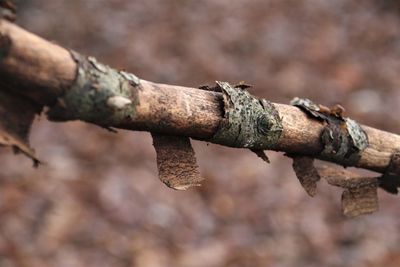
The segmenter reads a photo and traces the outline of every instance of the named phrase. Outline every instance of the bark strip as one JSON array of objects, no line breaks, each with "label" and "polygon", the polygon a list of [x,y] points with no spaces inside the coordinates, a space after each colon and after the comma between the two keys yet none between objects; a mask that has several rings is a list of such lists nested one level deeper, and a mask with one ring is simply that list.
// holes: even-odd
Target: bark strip
[{"label": "bark strip", "polygon": [[157,156],[157,164],[159,175],[159,179],[166,185],[171,188],[178,190],[185,190],[194,186],[200,186],[202,181],[204,180],[200,175],[199,168],[197,164],[194,151],[190,143],[190,139],[186,137],[171,136],[152,133],[153,143]]},{"label": "bark strip", "polygon": [[319,174],[331,185],[343,188],[344,190],[342,194],[342,211],[345,216],[352,217],[373,213],[379,209],[377,192],[378,184],[378,179],[375,177],[364,177],[354,173],[344,170],[340,170],[327,167],[318,168]]},{"label": "bark strip", "polygon": [[293,165],[292,165],[297,177],[301,184],[304,189],[309,196],[313,197],[316,195],[317,189],[317,183],[320,179],[321,178],[317,170],[314,166],[314,159],[309,157],[296,156],[292,156],[293,160]]},{"label": "bark strip", "polygon": [[0,146],[4,146],[11,147],[15,153],[21,152],[33,160],[34,166],[37,166],[40,162],[34,151],[29,144],[29,136],[30,128],[36,114],[40,112],[41,108],[40,106],[36,105],[28,99],[25,99],[19,96],[14,95],[8,92],[0,90]]}]

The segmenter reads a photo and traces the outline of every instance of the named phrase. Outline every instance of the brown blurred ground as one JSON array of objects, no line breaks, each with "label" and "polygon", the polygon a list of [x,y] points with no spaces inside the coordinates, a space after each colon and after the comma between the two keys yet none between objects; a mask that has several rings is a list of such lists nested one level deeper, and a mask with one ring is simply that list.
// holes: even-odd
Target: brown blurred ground
[{"label": "brown blurred ground", "polygon": [[[141,266],[146,267],[169,266],[187,267],[220,266],[400,266],[400,210],[397,206],[399,199],[380,192],[381,209],[378,213],[356,219],[345,219],[340,212],[340,191],[320,183],[318,195],[312,200],[303,192],[290,167],[291,162],[278,153],[270,153],[272,164],[266,165],[250,152],[194,142],[202,173],[207,178],[202,188],[181,193],[168,189],[157,178],[154,153],[149,134],[123,131],[113,134],[99,128],[78,122],[59,124],[49,123],[43,118],[35,123],[32,132],[32,144],[47,164],[34,171],[30,161],[21,156],[14,156],[5,149],[0,150],[0,266]],[[400,91],[400,15],[398,1],[314,0],[249,0],[182,0],[170,1],[158,0],[136,1],[20,0],[19,25],[59,44],[96,57],[116,68],[124,68],[147,80],[190,86],[198,86],[218,79],[234,82],[243,80],[256,86],[250,92],[274,101],[287,103],[295,96],[307,97],[327,105],[340,103],[347,108],[347,114],[366,124],[399,133]]]}]

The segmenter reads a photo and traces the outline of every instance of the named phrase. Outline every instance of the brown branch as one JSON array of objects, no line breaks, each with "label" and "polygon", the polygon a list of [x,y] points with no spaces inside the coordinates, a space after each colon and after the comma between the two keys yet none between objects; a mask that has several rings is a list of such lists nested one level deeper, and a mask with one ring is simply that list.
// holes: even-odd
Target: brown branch
[{"label": "brown branch", "polygon": [[[77,62],[71,56],[69,51],[53,43],[47,41],[5,20],[0,20],[0,88],[27,98],[40,105],[53,106],[74,83],[77,75]],[[223,94],[215,91],[161,84],[140,80],[140,87],[132,86],[130,90],[137,101],[134,107],[134,115],[125,117],[121,120],[112,119],[106,124],[94,121],[102,126],[154,132],[165,134],[187,136],[201,140],[208,140],[213,137],[224,117]],[[320,156],[324,146],[321,142],[321,133],[326,125],[325,122],[311,118],[304,112],[297,107],[281,104],[273,104],[282,119],[283,131],[278,141],[268,147],[262,146],[251,148],[256,150],[269,149],[314,157],[344,165],[351,165],[379,172],[384,173],[390,162],[392,154],[400,150],[400,136],[395,134],[365,126],[361,126],[368,135],[369,143],[367,148],[360,152],[360,159],[355,164],[325,156]]]}]

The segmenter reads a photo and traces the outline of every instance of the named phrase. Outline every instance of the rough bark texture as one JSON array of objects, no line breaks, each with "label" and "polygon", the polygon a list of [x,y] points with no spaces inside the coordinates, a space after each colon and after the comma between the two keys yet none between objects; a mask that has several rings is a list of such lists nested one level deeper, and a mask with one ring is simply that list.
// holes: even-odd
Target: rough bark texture
[{"label": "rough bark texture", "polygon": [[[0,147],[1,168],[0,175],[0,266],[54,266],[95,267],[160,266],[187,267],[221,266],[282,267],[339,266],[373,266],[400,267],[400,213],[398,196],[388,194],[378,189],[380,212],[356,219],[349,219],[341,215],[341,188],[328,185],[323,177],[317,184],[317,195],[312,199],[302,188],[291,167],[292,160],[281,153],[266,151],[272,164],[267,164],[247,149],[236,149],[194,140],[192,142],[204,181],[201,186],[185,191],[176,191],[165,186],[157,177],[156,157],[150,133],[117,129],[118,133],[113,133],[95,125],[82,122],[52,123],[44,116],[36,119],[31,130],[31,144],[45,164],[33,170],[31,160],[20,154],[14,156],[10,148]],[[87,55],[91,55],[117,69],[122,68],[150,81],[194,87],[205,84],[212,85],[215,80],[230,81],[234,85],[243,80],[255,86],[247,90],[255,96],[263,97],[274,102],[288,104],[294,96],[308,97],[316,103],[331,106],[339,102],[346,110],[345,115],[374,128],[400,134],[400,75],[400,10],[386,4],[400,1],[395,0],[297,1],[290,0],[268,1],[261,0],[243,1],[169,1],[157,0],[145,1],[19,0],[18,26],[59,45]],[[372,173],[346,168],[364,176]],[[315,159],[316,167],[327,164]]]},{"label": "rough bark texture", "polygon": [[[209,140],[215,133],[222,121],[225,112],[221,93],[199,89],[153,83],[148,81],[140,80],[140,86],[133,86],[129,89],[135,98],[130,107],[135,112],[134,116],[126,116],[122,119],[111,119],[103,126],[187,136],[202,140]],[[69,51],[59,46],[44,40],[6,21],[0,20],[0,84],[1,88],[26,97],[39,104],[53,106],[66,90],[74,84],[77,72],[77,64]],[[323,148],[321,142],[321,135],[326,123],[311,118],[297,107],[280,104],[273,104],[278,112],[282,122],[283,129],[279,140],[270,146],[261,145],[253,148],[257,150],[270,149],[314,157],[348,166],[348,162],[320,154]],[[364,150],[360,152],[360,158],[357,163],[351,165],[383,173],[389,164],[392,154],[400,149],[400,136],[368,127],[362,126],[369,138],[369,146]],[[229,145],[231,140],[219,143],[223,145]],[[115,91],[120,88],[107,88],[111,91]]]}]

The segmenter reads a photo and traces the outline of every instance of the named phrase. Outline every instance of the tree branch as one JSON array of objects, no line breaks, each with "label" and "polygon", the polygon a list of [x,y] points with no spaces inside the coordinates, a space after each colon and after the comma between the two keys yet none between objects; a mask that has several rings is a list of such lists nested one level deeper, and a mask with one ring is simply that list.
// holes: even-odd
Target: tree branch
[{"label": "tree branch", "polygon": [[[377,193],[378,186],[391,193],[397,193],[400,185],[400,136],[359,124],[348,118],[343,117],[343,108],[339,106],[331,108],[315,104],[307,99],[295,99],[291,105],[277,104],[250,95],[245,84],[233,86],[225,82],[218,82],[215,87],[190,88],[156,83],[139,79],[133,74],[111,68],[98,62],[93,57],[86,57],[47,41],[5,20],[0,19],[0,118],[0,145],[10,146],[32,158],[35,163],[40,163],[29,145],[29,129],[36,113],[40,113],[44,106],[48,107],[47,116],[52,121],[82,120],[109,129],[118,128],[152,132],[160,178],[168,186],[175,189],[185,189],[189,187],[199,185],[201,181],[194,153],[188,137],[232,147],[249,149],[268,162],[263,150],[281,151],[293,158],[293,166],[299,181],[310,196],[315,196],[318,181],[323,178],[330,184],[343,188],[342,209],[345,215],[352,216],[373,212],[378,208]],[[381,177],[363,177],[338,169],[315,169],[312,158],[333,162],[345,167],[353,166],[382,173]]]},{"label": "tree branch", "polygon": [[[70,51],[30,33],[7,21],[0,20],[0,85],[2,89],[26,97],[41,105],[53,106],[73,84],[76,78],[78,64],[71,56]],[[166,134],[188,136],[201,140],[209,140],[216,132],[223,118],[224,106],[222,93],[200,89],[153,83],[145,80],[140,80],[140,87],[133,86],[129,89],[136,99],[132,116],[128,116],[118,120],[112,120],[106,125],[101,122],[93,122],[103,126],[162,133]],[[400,136],[366,126],[362,126],[368,136],[369,146],[364,150],[360,152],[360,159],[354,164],[347,164],[346,160],[339,160],[320,155],[323,148],[321,141],[321,133],[327,123],[310,118],[307,114],[296,107],[282,104],[273,104],[282,119],[283,131],[278,141],[270,146],[264,146],[252,147],[257,150],[268,149],[289,153],[305,155],[345,165],[350,165],[384,173],[390,162],[392,154],[400,149]]]}]

